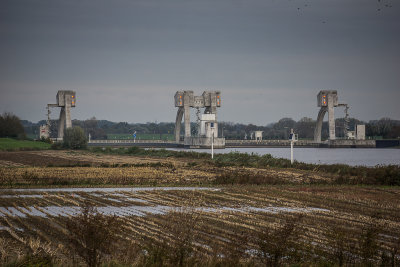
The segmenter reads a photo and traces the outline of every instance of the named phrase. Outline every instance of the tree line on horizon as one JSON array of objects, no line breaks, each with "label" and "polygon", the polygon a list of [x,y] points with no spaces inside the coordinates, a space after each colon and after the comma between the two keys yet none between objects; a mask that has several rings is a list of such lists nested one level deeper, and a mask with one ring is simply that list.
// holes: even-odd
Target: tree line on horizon
[{"label": "tree line on horizon", "polygon": [[0,116],[0,137],[7,137],[21,139],[25,139],[26,137],[25,130],[19,118],[13,114],[11,113],[7,113],[7,112],[1,115]]},{"label": "tree line on horizon", "polygon": [[[247,124],[228,122],[219,122],[219,131],[218,135],[230,139],[250,139],[255,137],[251,134],[255,131],[263,131],[263,139],[287,139],[292,128],[297,133],[300,139],[313,139],[316,121],[311,118],[305,117],[297,121],[290,118],[282,118],[277,122],[262,126],[251,124]],[[142,123],[113,122],[105,120],[99,120],[94,117],[86,120],[73,120],[73,126],[78,126],[82,128],[88,136],[89,133],[92,139],[107,139],[108,135],[117,134],[122,134],[131,135],[135,132],[138,134],[150,134],[162,137],[162,135],[174,135],[175,123],[169,122],[162,122],[156,123],[152,122]],[[354,130],[356,125],[361,124],[366,124],[366,136],[375,139],[395,139],[400,138],[400,120],[395,120],[388,118],[383,118],[379,120],[373,120],[366,122],[351,118],[349,124],[350,130]],[[47,124],[45,120],[35,123],[25,120],[21,120],[22,124],[27,135],[30,136],[38,135],[40,125]],[[336,136],[340,138],[345,136],[345,123],[343,117],[336,119]],[[58,121],[54,119],[51,123],[51,131],[52,137],[57,137]],[[328,131],[328,122],[323,122],[322,131],[322,138],[327,139],[329,134]],[[192,134],[196,135],[197,129],[197,125],[193,122],[191,125]]]}]

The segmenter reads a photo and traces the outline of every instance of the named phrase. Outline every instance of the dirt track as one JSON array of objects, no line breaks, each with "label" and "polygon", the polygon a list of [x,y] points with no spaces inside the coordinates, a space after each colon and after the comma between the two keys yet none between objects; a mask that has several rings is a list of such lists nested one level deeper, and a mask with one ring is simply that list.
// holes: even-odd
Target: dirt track
[{"label": "dirt track", "polygon": [[92,162],[83,161],[79,159],[68,158],[62,157],[62,154],[58,153],[49,154],[43,151],[20,151],[18,152],[0,152],[0,160],[5,161],[12,162],[18,164],[26,165],[31,166],[46,166],[50,165],[59,166],[71,165],[82,164],[87,164]]}]

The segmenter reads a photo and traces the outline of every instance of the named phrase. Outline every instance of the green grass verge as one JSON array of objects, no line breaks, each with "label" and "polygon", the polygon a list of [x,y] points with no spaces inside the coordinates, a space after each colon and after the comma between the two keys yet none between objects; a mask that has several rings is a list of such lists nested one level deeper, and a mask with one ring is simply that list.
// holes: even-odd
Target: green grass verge
[{"label": "green grass verge", "polygon": [[51,145],[47,143],[39,141],[18,140],[9,138],[0,138],[0,151],[8,151],[29,150],[33,150],[50,149]]}]

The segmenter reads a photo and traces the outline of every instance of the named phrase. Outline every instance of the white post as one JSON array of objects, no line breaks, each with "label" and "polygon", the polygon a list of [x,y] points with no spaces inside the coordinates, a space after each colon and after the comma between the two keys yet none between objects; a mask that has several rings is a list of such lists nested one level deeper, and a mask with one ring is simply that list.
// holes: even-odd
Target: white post
[{"label": "white post", "polygon": [[291,142],[291,163],[292,165],[294,161],[293,156],[293,140],[292,138],[290,144]]},{"label": "white post", "polygon": [[212,136],[211,151],[211,157],[213,160],[214,149],[213,145],[214,141],[214,133],[213,131]]},{"label": "white post", "polygon": [[296,140],[295,135],[293,129],[291,129],[290,138],[291,154],[291,163],[292,165],[294,161],[293,154],[293,145]]}]

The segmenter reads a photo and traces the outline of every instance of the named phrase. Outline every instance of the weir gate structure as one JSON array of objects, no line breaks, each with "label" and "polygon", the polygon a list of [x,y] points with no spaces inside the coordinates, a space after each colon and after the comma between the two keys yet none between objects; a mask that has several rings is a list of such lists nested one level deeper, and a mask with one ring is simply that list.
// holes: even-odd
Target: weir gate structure
[{"label": "weir gate structure", "polygon": [[[326,113],[328,112],[328,118],[329,138],[327,142],[328,146],[333,147],[340,147],[357,146],[361,147],[366,146],[375,146],[371,140],[365,141],[365,125],[355,125],[355,131],[349,131],[349,116],[348,112],[349,108],[348,104],[338,103],[338,95],[336,90],[323,90],[318,93],[317,98],[317,104],[320,108],[317,119],[316,126],[314,132],[314,142],[317,144],[323,143],[321,141],[321,135],[323,119]],[[344,139],[336,139],[335,124],[334,108],[340,106],[345,108],[344,127],[344,131],[345,135]]]},{"label": "weir gate structure", "polygon": [[[193,91],[177,91],[174,98],[175,102],[175,107],[178,107],[175,126],[175,141],[147,140],[89,140],[89,146],[132,146],[155,147],[177,147],[200,148],[207,148],[213,146],[215,148],[234,147],[277,147],[288,146],[290,140],[262,140],[262,132],[259,133],[260,137],[255,140],[226,140],[218,136],[217,108],[221,107],[221,93],[218,91],[204,91],[201,96],[195,96]],[[364,125],[357,125],[356,136],[356,140],[351,138],[335,140],[335,128],[334,107],[341,106],[345,107],[347,119],[348,104],[338,104],[337,91],[320,91],[318,95],[318,106],[321,108],[319,112],[313,140],[299,140],[295,146],[314,147],[374,147],[378,144],[373,140],[365,140],[365,127],[358,127]],[[50,107],[61,107],[58,126],[58,141],[62,141],[64,136],[65,129],[72,127],[71,114],[71,108],[76,106],[76,91],[59,90],[57,94],[56,104],[47,104],[48,115],[47,125],[40,126],[40,137],[50,137]],[[326,142],[321,142],[321,131],[323,118],[326,112],[328,112],[329,126],[329,140]],[[197,117],[197,133],[192,136],[190,124],[190,112],[191,108],[195,108]],[[183,139],[180,137],[182,118],[184,118],[185,132]],[[384,144],[383,140],[379,147],[388,146],[393,146],[393,144]],[[200,108],[204,108],[204,113],[200,115]]]},{"label": "weir gate structure", "polygon": [[55,104],[48,104],[47,106],[48,114],[47,125],[42,125],[40,128],[40,138],[43,137],[48,138],[50,135],[50,107],[61,107],[58,124],[58,135],[57,140],[63,140],[65,128],[72,128],[71,113],[71,108],[76,106],[76,92],[67,90],[59,90],[56,97],[57,103]]},{"label": "weir gate structure", "polygon": [[[225,145],[225,138],[218,138],[217,107],[221,107],[221,95],[220,91],[204,91],[201,96],[195,96],[193,91],[177,91],[174,97],[175,107],[178,107],[175,125],[175,142],[180,144],[180,136],[182,120],[182,117],[184,117],[185,130],[183,143],[185,147],[209,147],[213,146],[216,148],[223,148]],[[191,107],[197,109],[196,115],[197,117],[197,132],[196,136],[192,136],[190,122],[190,111]],[[204,108],[204,114],[200,114],[200,108]]]},{"label": "weir gate structure", "polygon": [[321,135],[323,119],[327,111],[328,113],[329,138],[329,140],[336,140],[335,133],[335,126],[334,107],[338,107],[338,98],[336,90],[330,90],[328,91],[319,91],[317,98],[317,103],[318,107],[321,107],[319,111],[316,125],[314,133],[314,141],[320,144],[321,140]]},{"label": "weir gate structure", "polygon": [[[195,96],[193,91],[177,91],[174,97],[175,108],[178,107],[175,125],[175,141],[147,140],[91,140],[88,145],[91,146],[111,146],[115,147],[138,146],[152,148],[175,148],[179,147],[194,148],[210,148],[214,136],[214,148],[265,147],[288,147],[290,144],[290,140],[262,140],[262,132],[260,131],[254,140],[227,140],[218,137],[217,108],[221,107],[221,93],[218,91],[204,91],[201,96]],[[346,115],[345,119],[347,132],[348,128],[348,104],[339,104],[337,98],[337,91],[320,91],[318,95],[318,106],[321,107],[318,115],[317,124],[314,135],[314,140],[298,140],[295,144],[296,147],[376,147],[376,140],[356,140],[351,138],[335,140],[335,128],[334,107],[340,106],[344,106]],[[329,115],[330,140],[321,142],[321,134],[323,118],[327,111]],[[197,133],[192,135],[190,121],[190,112],[191,108],[197,109]],[[182,141],[180,135],[182,123],[182,119],[184,119],[185,131]],[[204,114],[200,114],[200,108],[204,108]]]}]

